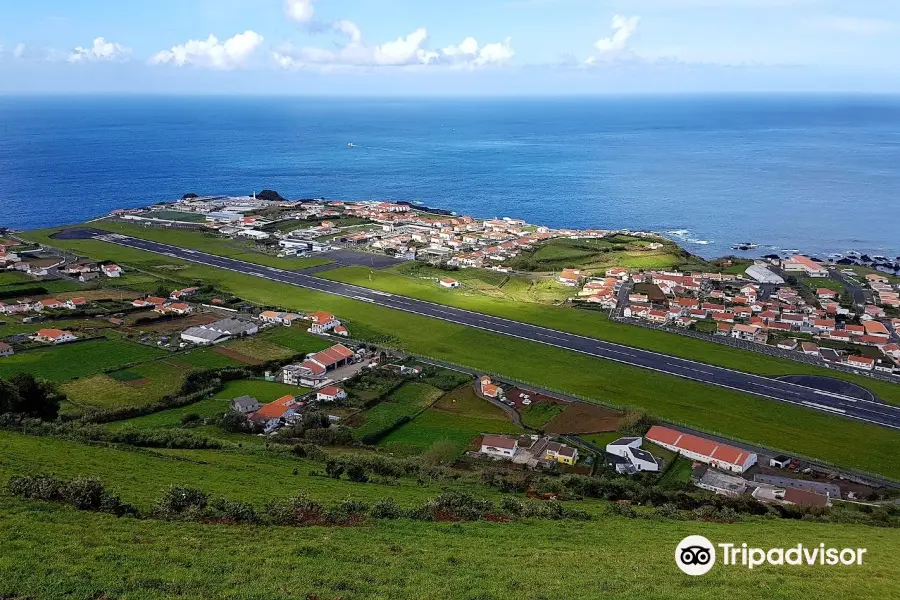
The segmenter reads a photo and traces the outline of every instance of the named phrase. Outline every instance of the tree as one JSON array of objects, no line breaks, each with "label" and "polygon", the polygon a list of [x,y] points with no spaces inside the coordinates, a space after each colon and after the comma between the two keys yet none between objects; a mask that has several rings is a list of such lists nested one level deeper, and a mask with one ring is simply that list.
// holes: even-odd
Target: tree
[{"label": "tree", "polygon": [[223,415],[220,421],[220,425],[223,430],[230,433],[247,433],[251,432],[251,426],[246,416],[238,412],[232,411]]},{"label": "tree", "polygon": [[59,413],[60,402],[63,398],[53,383],[46,381],[37,381],[33,375],[23,373],[12,377],[9,382],[17,392],[18,402],[11,405],[9,411],[49,421],[55,419]]},{"label": "tree", "polygon": [[13,384],[4,380],[0,379],[0,414],[17,412],[21,402],[17,389]]}]

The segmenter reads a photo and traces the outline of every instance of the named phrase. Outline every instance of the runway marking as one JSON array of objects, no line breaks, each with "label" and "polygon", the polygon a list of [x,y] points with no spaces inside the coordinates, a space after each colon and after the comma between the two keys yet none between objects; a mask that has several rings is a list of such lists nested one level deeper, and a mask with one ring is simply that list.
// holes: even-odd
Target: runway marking
[{"label": "runway marking", "polygon": [[817,409],[840,414],[846,414],[846,411],[842,409],[839,409],[816,403],[807,401],[803,401],[802,404],[812,407]]},{"label": "runway marking", "polygon": [[815,390],[816,394],[822,395],[839,399],[845,401],[856,403],[859,399],[852,397],[834,393],[819,390]]}]

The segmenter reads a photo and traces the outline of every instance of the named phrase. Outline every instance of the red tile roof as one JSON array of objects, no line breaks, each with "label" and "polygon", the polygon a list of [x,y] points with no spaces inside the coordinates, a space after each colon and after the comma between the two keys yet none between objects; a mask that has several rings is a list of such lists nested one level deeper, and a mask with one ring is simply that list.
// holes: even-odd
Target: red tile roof
[{"label": "red tile roof", "polygon": [[295,405],[295,397],[290,395],[286,395],[270,403],[266,404],[253,414],[254,418],[266,420],[280,418]]},{"label": "red tile roof", "polygon": [[736,465],[743,466],[750,454],[748,451],[737,448],[660,426],[652,426],[645,436],[648,440],[674,446],[680,449],[708,457],[713,460]]}]

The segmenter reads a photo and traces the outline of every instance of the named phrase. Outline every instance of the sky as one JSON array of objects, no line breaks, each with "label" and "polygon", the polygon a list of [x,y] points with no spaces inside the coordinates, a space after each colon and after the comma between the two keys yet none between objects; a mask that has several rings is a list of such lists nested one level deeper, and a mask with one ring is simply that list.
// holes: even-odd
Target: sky
[{"label": "sky", "polygon": [[0,94],[134,93],[369,95],[504,95],[739,92],[827,92],[900,93],[900,0],[423,0],[29,0],[0,0]]}]

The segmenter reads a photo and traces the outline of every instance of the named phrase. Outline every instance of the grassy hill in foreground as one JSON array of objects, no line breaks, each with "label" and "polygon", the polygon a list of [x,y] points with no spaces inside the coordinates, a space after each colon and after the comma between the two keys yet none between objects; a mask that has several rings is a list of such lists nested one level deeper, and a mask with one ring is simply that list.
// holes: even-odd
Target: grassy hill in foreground
[{"label": "grassy hill in foreground", "polygon": [[[900,564],[895,558],[900,545],[900,529],[753,518],[730,524],[607,515],[603,500],[573,501],[563,504],[590,512],[590,521],[527,520],[508,522],[443,523],[406,520],[374,520],[357,526],[303,527],[243,526],[145,520],[80,511],[61,505],[15,499],[0,490],[0,598],[207,598],[434,599],[591,599],[595,598],[686,599],[824,598],[896,598]],[[392,497],[403,506],[415,506],[451,487],[497,501],[501,493],[473,482],[418,482],[402,478],[393,484],[357,483],[308,473],[322,464],[264,451],[229,451],[145,450],[87,445],[60,439],[0,432],[0,482],[14,474],[52,472],[65,477],[97,475],[109,490],[146,510],[169,484],[188,485],[256,505],[302,492],[328,503],[349,498],[366,502]],[[678,572],[672,556],[677,543],[689,534],[703,534],[714,542],[742,542],[766,548],[800,544],[868,548],[865,565],[849,567],[762,567],[752,571],[717,566],[707,577],[691,578]]]},{"label": "grassy hill in foreground", "polygon": [[[0,593],[1,597],[154,599],[161,598],[339,598],[343,600],[381,598],[412,599],[591,599],[602,598],[655,599],[815,599],[825,597],[896,598],[900,564],[895,558],[900,540],[897,530],[773,521],[727,525],[607,517],[585,522],[526,521],[511,523],[427,523],[399,520],[358,527],[320,527],[298,528],[233,526],[136,520],[76,511],[67,507],[15,501],[0,495],[0,538],[4,549],[0,564]],[[692,578],[678,571],[673,560],[674,547],[684,536],[700,533],[716,543],[726,541],[769,547],[800,543],[815,545],[824,540],[836,547],[868,547],[867,564],[849,567],[762,567],[752,570],[717,566],[706,577]]]}]

